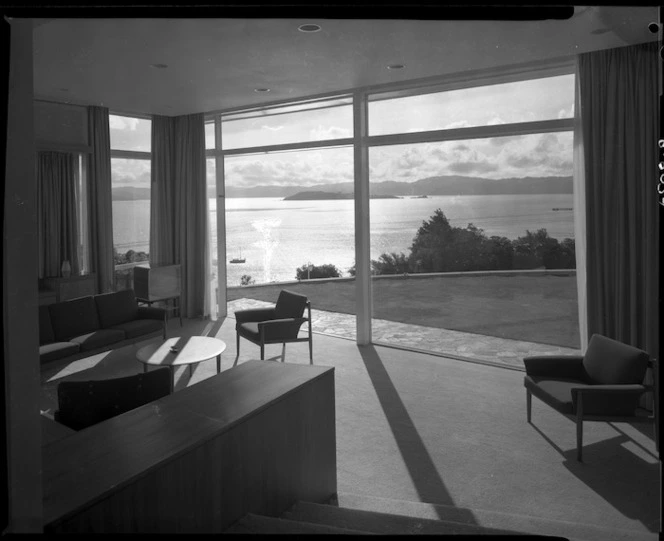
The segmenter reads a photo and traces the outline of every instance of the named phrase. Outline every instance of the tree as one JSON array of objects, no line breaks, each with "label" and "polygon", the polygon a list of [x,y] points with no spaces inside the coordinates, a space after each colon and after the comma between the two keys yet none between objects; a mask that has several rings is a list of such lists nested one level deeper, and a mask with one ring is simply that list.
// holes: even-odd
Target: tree
[{"label": "tree", "polygon": [[415,272],[436,272],[481,270],[489,267],[489,261],[490,247],[484,231],[478,228],[471,223],[465,228],[452,227],[440,208],[435,211],[434,215],[419,228],[412,243],[410,256],[411,266]]},{"label": "tree", "polygon": [[411,272],[410,258],[403,253],[384,253],[380,255],[378,260],[372,260],[371,262],[372,272],[377,275],[392,274],[402,274]]},{"label": "tree", "polygon": [[249,275],[245,275],[247,274],[241,276],[240,283],[241,286],[246,286],[251,285],[255,283],[254,279]]},{"label": "tree", "polygon": [[509,270],[513,269],[514,250],[513,241],[506,237],[494,236],[487,240],[489,268],[492,270]]},{"label": "tree", "polygon": [[534,232],[526,230],[526,235],[517,239],[513,242],[515,254],[515,268],[520,268],[524,269],[542,267],[550,269],[561,268],[565,268],[563,253],[563,249],[557,239],[550,237],[546,229],[542,228]]}]

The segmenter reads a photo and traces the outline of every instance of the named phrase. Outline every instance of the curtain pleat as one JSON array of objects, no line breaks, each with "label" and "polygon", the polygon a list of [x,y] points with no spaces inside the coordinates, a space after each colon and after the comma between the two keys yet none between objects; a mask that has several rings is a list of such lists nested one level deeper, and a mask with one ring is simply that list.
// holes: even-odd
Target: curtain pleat
[{"label": "curtain pleat", "polygon": [[208,315],[206,299],[209,277],[208,246],[208,203],[206,189],[206,174],[204,117],[201,113],[173,118],[153,116],[152,131],[152,169],[150,251],[151,267],[179,263],[181,267],[182,288],[181,301],[183,317],[199,317]]},{"label": "curtain pleat", "polygon": [[658,313],[659,231],[658,206],[654,191],[657,184],[658,126],[658,87],[659,67],[657,42],[583,54],[578,57],[580,98],[582,109],[586,187],[587,241],[587,282],[588,334],[599,333],[646,350],[653,358],[659,358]]},{"label": "curtain pleat", "polygon": [[588,342],[587,307],[586,243],[586,191],[585,187],[586,179],[585,175],[584,142],[582,124],[582,107],[580,99],[580,93],[578,71],[578,63],[577,72],[575,94],[575,111],[573,153],[574,168],[573,172],[574,220],[574,230],[576,261],[576,272],[580,350],[585,353]]},{"label": "curtain pleat", "polygon": [[37,170],[39,202],[40,244],[41,248],[39,278],[61,276],[62,262],[69,260],[72,275],[79,275],[78,224],[76,189],[78,180],[76,155],[62,152],[44,151],[37,154]]},{"label": "curtain pleat", "polygon": [[89,135],[92,148],[92,152],[89,179],[90,195],[90,255],[92,270],[97,274],[97,290],[101,293],[114,291],[113,227],[111,173],[109,111],[106,107],[90,106],[88,110]]},{"label": "curtain pleat", "polygon": [[175,164],[173,148],[175,139],[174,132],[174,120],[170,117],[152,115],[151,154],[151,193],[150,216],[150,245],[149,256],[151,267],[157,267],[175,264],[175,223],[174,190],[173,179]]}]

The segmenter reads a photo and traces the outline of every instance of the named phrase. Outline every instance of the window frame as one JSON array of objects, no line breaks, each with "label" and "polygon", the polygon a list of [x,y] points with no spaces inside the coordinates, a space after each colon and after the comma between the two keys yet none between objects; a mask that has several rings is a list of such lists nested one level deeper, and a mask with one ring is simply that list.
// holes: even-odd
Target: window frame
[{"label": "window frame", "polygon": [[[574,131],[575,118],[545,120],[381,135],[368,135],[368,106],[371,101],[435,92],[491,85],[564,75],[576,75],[576,59],[572,55],[549,60],[480,70],[472,70],[457,74],[437,76],[414,80],[361,87],[344,91],[327,93],[300,99],[276,101],[253,107],[240,107],[208,113],[205,120],[214,119],[216,127],[215,148],[206,150],[206,156],[215,156],[222,166],[217,168],[218,194],[223,194],[224,184],[223,159],[227,156],[295,150],[305,150],[331,146],[354,146],[355,188],[354,192],[355,208],[356,293],[357,303],[356,311],[357,343],[363,346],[372,343],[371,332],[373,313],[370,270],[370,257],[369,174],[368,151],[371,147],[378,146],[425,143],[558,132]],[[279,144],[224,150],[221,146],[221,132],[224,116],[237,115],[243,112],[252,113],[260,109],[285,107],[318,100],[333,99],[337,98],[352,97],[354,135],[348,138],[302,143]],[[226,306],[226,288],[220,288],[219,307]],[[220,223],[218,239],[222,238]],[[223,236],[225,248],[225,230]]]},{"label": "window frame", "polygon": [[[110,151],[110,156],[111,160],[115,158],[122,159],[147,160],[151,162],[152,158],[152,151],[137,151],[113,149],[111,146]],[[129,118],[135,118],[152,122],[152,115],[136,114],[131,114],[114,111],[109,111],[109,116],[119,116]],[[135,266],[146,262],[141,262],[129,264],[114,264],[114,272],[117,273],[117,271],[128,266],[126,265]],[[115,248],[115,242],[113,239],[113,245]],[[111,190],[112,188],[112,181],[111,179]],[[149,241],[149,234],[148,232],[148,243]],[[109,138],[109,146],[110,144],[110,136]],[[150,186],[150,194],[151,192],[151,184]],[[150,171],[152,173],[151,168]]]}]

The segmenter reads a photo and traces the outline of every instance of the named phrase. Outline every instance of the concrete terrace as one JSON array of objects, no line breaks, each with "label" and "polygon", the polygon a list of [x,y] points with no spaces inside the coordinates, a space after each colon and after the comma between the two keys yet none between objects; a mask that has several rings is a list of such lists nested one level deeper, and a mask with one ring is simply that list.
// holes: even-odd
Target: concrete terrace
[{"label": "concrete terrace", "polygon": [[[524,356],[550,354],[578,354],[579,337],[576,298],[576,277],[574,271],[500,271],[494,272],[459,273],[375,277],[372,283],[373,301],[372,341],[376,343],[486,364],[522,369]],[[245,287],[228,287],[228,316],[237,310],[274,304],[281,289],[287,289],[306,295],[312,302],[312,328],[314,332],[351,340],[356,340],[355,284],[353,279],[341,278],[263,284]]]}]

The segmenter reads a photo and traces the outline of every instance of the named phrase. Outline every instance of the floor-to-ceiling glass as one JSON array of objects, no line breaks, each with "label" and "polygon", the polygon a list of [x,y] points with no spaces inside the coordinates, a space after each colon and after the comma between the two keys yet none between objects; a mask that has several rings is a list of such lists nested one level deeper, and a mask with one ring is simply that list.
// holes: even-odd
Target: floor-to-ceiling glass
[{"label": "floor-to-ceiling glass", "polygon": [[227,296],[230,303],[275,302],[281,289],[286,288],[303,293],[311,300],[313,309],[344,314],[353,329],[355,308],[354,279],[355,252],[354,233],[354,176],[352,138],[352,101],[346,97],[290,105],[222,117],[222,128],[225,201]]},{"label": "floor-to-ceiling glass", "polygon": [[[372,145],[369,154],[370,176],[373,341],[487,360],[519,364],[523,351],[565,351],[579,347],[574,245],[573,189],[572,173],[573,133],[557,121],[573,118],[573,74],[399,97],[369,102],[369,135],[390,135],[390,144]],[[423,132],[430,132],[422,142],[397,144]]]}]

